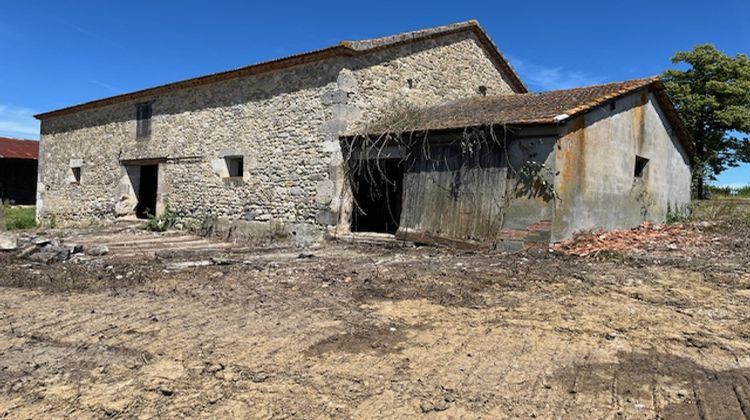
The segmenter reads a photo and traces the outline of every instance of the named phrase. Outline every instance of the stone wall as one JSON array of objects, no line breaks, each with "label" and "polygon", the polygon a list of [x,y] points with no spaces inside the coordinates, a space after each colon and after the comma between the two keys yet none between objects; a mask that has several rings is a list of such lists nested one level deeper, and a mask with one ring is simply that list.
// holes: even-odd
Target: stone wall
[{"label": "stone wall", "polygon": [[[341,152],[337,137],[346,129],[376,118],[396,102],[427,105],[461,97],[480,95],[480,85],[489,94],[510,93],[512,89],[471,32],[462,32],[348,57],[338,57],[281,70],[173,91],[160,96],[120,103],[43,119],[38,194],[38,218],[63,223],[113,219],[119,215],[133,215],[136,189],[122,162],[143,159],[159,159],[159,212],[168,207],[186,220],[219,218],[269,224],[312,225],[320,232],[325,225],[347,224],[339,212],[346,214]],[[135,106],[143,101],[153,101],[152,135],[147,139],[136,139]],[[227,179],[223,157],[237,155],[244,157],[244,177]],[[72,165],[81,165],[80,184],[71,178]]]}]

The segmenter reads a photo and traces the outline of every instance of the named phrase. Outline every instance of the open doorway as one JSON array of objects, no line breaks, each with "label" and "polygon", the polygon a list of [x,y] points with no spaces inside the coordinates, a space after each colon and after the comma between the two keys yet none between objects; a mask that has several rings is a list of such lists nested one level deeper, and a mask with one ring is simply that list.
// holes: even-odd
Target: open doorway
[{"label": "open doorway", "polygon": [[136,210],[136,217],[143,219],[156,215],[156,211],[158,184],[158,165],[142,165],[137,168],[140,173],[139,178],[138,186],[136,190],[137,203]]},{"label": "open doorway", "polygon": [[351,228],[352,232],[373,232],[395,234],[399,227],[401,213],[404,171],[400,159],[384,159],[376,163],[368,162],[369,168],[365,168],[353,177],[352,181],[354,205]]}]

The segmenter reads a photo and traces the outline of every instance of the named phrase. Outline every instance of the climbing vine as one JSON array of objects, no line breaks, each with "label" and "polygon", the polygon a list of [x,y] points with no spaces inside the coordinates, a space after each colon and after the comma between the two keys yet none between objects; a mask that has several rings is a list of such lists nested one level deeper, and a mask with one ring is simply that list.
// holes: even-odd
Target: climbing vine
[{"label": "climbing vine", "polygon": [[[546,201],[558,199],[553,180],[557,173],[543,162],[535,161],[536,155],[521,144],[520,153],[527,158],[520,164],[513,164],[509,148],[510,141],[517,128],[489,123],[476,127],[467,127],[451,138],[426,129],[430,121],[436,121],[436,116],[407,103],[393,103],[381,117],[356,128],[342,140],[345,176],[353,193],[352,203],[354,210],[362,210],[356,199],[358,185],[357,178],[373,185],[382,179],[388,187],[395,185],[396,180],[390,179],[384,164],[385,159],[397,159],[407,173],[420,160],[431,163],[434,168],[443,167],[458,171],[469,166],[480,169],[493,162],[486,157],[494,151],[499,151],[504,160],[509,175],[506,191],[497,191],[496,199],[504,212],[512,198],[541,198]],[[447,153],[435,155],[435,145],[461,151],[459,167],[455,167],[456,162],[449,162]],[[455,199],[463,185],[453,185],[450,192]],[[370,190],[370,194],[378,194],[383,192]],[[382,194],[387,200],[389,194]]]}]

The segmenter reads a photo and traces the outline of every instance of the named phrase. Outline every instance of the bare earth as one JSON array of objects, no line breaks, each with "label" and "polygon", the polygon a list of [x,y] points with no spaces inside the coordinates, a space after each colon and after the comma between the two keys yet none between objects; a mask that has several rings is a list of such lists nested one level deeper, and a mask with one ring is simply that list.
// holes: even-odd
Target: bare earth
[{"label": "bare earth", "polygon": [[[469,253],[430,248],[406,248],[329,243],[313,251],[285,248],[250,249],[182,235],[158,235],[133,230],[57,232],[71,242],[110,244],[111,254],[48,264],[35,263],[11,253],[0,255],[0,418],[196,417],[401,418],[424,416],[439,418],[746,418],[750,416],[750,258],[748,230],[719,226],[705,232],[712,245],[693,249],[654,249],[645,253],[580,258],[535,251],[517,254]],[[188,260],[197,268],[174,265]]]}]

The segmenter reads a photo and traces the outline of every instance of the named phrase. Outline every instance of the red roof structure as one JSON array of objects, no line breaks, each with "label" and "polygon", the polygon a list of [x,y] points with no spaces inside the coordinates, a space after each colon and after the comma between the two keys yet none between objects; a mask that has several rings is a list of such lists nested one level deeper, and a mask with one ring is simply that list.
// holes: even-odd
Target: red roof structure
[{"label": "red roof structure", "polygon": [[38,160],[39,152],[39,142],[34,140],[25,140],[1,137],[0,138],[0,160],[7,158],[17,159]]}]

